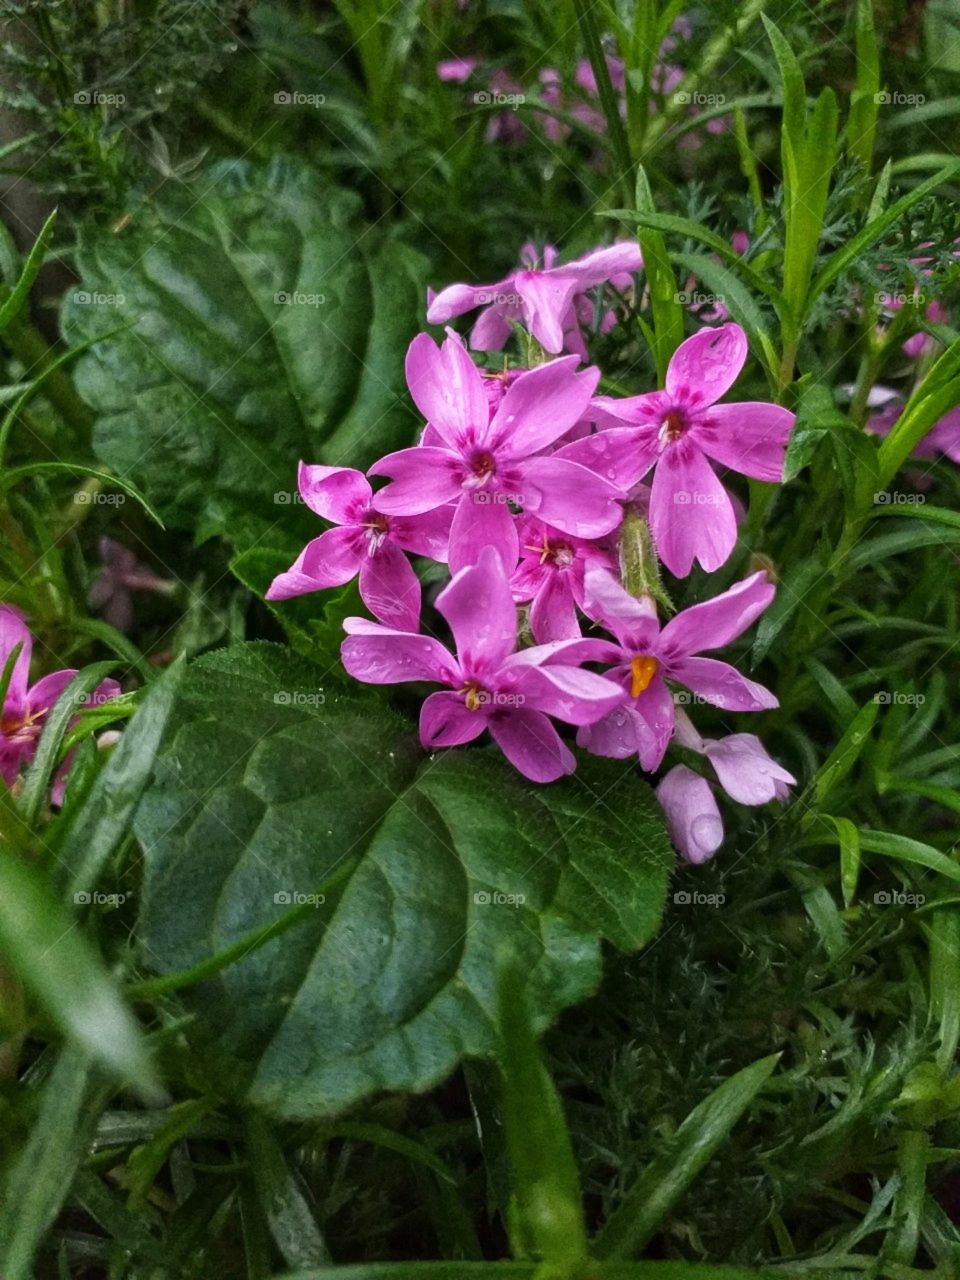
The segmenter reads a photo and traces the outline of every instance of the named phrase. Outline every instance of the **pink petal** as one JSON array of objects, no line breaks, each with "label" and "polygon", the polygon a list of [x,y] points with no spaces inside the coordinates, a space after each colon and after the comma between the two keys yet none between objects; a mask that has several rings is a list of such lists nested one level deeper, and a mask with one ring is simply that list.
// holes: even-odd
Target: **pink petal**
[{"label": "pink petal", "polygon": [[581,538],[590,539],[600,537],[613,531],[622,522],[622,509],[620,503],[626,496],[623,492],[587,468],[563,458],[554,456],[529,458],[514,465],[522,481],[524,507],[562,532]]},{"label": "pink petal", "polygon": [[661,635],[661,652],[675,657],[723,647],[746,631],[770,604],[775,594],[775,588],[764,571],[758,571],[712,599],[692,606],[678,614],[666,624]]},{"label": "pink petal", "polygon": [[740,473],[762,481],[782,482],[784,457],[789,437],[795,421],[795,414],[780,406],[762,402],[744,402],[713,405],[691,431],[691,437],[704,452],[720,463]]},{"label": "pink petal", "polygon": [[525,700],[524,704],[532,709],[542,711],[569,724],[586,725],[593,723],[624,702],[624,691],[605,677],[578,667],[552,664],[526,668],[517,683],[517,691]]},{"label": "pink petal", "polygon": [[639,761],[642,769],[652,771],[659,767],[672,737],[675,723],[675,708],[673,696],[660,676],[653,678],[647,689],[632,703],[638,718],[637,732]]},{"label": "pink petal", "polygon": [[515,518],[499,492],[484,490],[463,491],[452,521],[449,542],[449,563],[452,574],[476,563],[482,550],[486,547],[493,548],[499,555],[507,572],[512,573],[519,557],[519,541]]},{"label": "pink petal", "polygon": [[710,465],[698,448],[687,440],[681,440],[665,449],[655,470],[650,499],[650,525],[658,554],[671,573],[681,578],[689,574],[695,558],[710,573],[727,561],[736,543],[736,520],[729,496]]},{"label": "pink petal", "polygon": [[739,325],[731,323],[715,328],[706,327],[681,343],[670,360],[665,379],[665,389],[669,397],[688,406],[702,406],[714,403],[727,392],[736,380],[745,362],[748,352],[747,337]]},{"label": "pink petal", "polygon": [[581,634],[575,605],[569,583],[561,573],[553,572],[543,582],[533,597],[529,614],[530,626],[538,645],[552,641],[578,638]]},{"label": "pink petal", "polygon": [[516,609],[501,558],[493,546],[485,546],[480,550],[476,563],[456,572],[453,579],[437,598],[436,606],[449,624],[453,633],[461,668],[472,675],[480,671],[495,672],[504,660],[516,647]]},{"label": "pink petal", "polygon": [[436,74],[441,81],[457,83],[461,83],[468,79],[477,65],[477,59],[473,57],[456,57],[438,62],[436,68]]},{"label": "pink petal", "polygon": [[[37,715],[48,712],[52,709],[68,684],[77,673],[76,669],[65,669],[43,677],[30,688],[26,696],[26,706],[30,714]],[[89,696],[89,700],[86,704],[78,703],[78,712],[85,705],[98,705],[96,691]],[[119,687],[111,680],[111,684],[119,693]]]},{"label": "pink petal", "polygon": [[454,504],[442,506],[416,516],[402,517],[391,517],[389,527],[389,540],[405,550],[443,563],[447,562],[450,529],[455,509]]},{"label": "pink petal", "polygon": [[298,483],[299,491],[306,505],[318,515],[336,524],[347,524],[355,522],[370,503],[372,493],[369,483],[363,473],[352,468],[323,466],[306,464],[301,461],[298,468]]},{"label": "pink petal", "polygon": [[451,285],[442,290],[429,301],[426,317],[429,324],[443,324],[480,306],[490,303],[492,296],[499,292],[507,290],[511,283],[511,277],[507,277],[504,281],[492,284],[473,286],[461,283]]},{"label": "pink petal", "polygon": [[366,619],[353,617],[345,620],[344,626],[348,634],[341,647],[341,657],[345,668],[350,675],[364,683],[389,684],[423,680],[452,684],[458,683],[459,668],[446,648],[433,637],[394,630]]},{"label": "pink petal", "polygon": [[566,356],[522,373],[509,387],[490,425],[488,441],[504,459],[523,458],[546,448],[580,419],[595,390],[599,377],[599,368],[590,368],[580,373],[576,371],[578,356]]},{"label": "pink petal", "polygon": [[618,274],[635,272],[641,270],[643,266],[642,255],[638,244],[633,242],[623,242],[606,247],[596,249],[585,254],[567,265],[563,270],[575,276],[577,283],[577,291],[582,292],[605,283]]},{"label": "pink petal", "polygon": [[508,321],[496,306],[489,306],[480,313],[470,332],[469,338],[471,347],[476,350],[489,352],[500,351],[511,336],[513,329]]},{"label": "pink petal", "polygon": [[711,858],[723,842],[723,824],[715,798],[707,781],[681,764],[668,771],[657,789],[657,796],[666,816],[670,838],[684,859],[692,864],[700,864]]},{"label": "pink petal", "polygon": [[563,742],[548,717],[541,712],[521,708],[492,715],[487,722],[490,732],[508,760],[519,772],[532,781],[546,783],[573,772],[576,767],[576,759]]},{"label": "pink petal", "polygon": [[523,313],[527,326],[532,334],[544,349],[555,356],[562,351],[564,338],[564,321],[577,287],[577,279],[562,274],[562,268],[554,272],[518,271],[513,278],[513,287],[522,299]]},{"label": "pink petal", "polygon": [[1,604],[0,609],[0,675],[2,675],[12,652],[19,643],[22,647],[10,676],[4,707],[0,709],[15,713],[21,710],[25,702],[32,650],[32,637],[21,613],[11,605]]},{"label": "pink petal", "polygon": [[287,599],[307,593],[347,583],[357,574],[364,557],[363,536],[354,526],[331,529],[309,542],[290,569],[278,575],[267,590],[265,598],[270,601]]},{"label": "pink petal", "polygon": [[401,549],[386,541],[375,554],[362,557],[359,574],[359,591],[364,603],[377,619],[385,625],[400,631],[418,631],[420,624],[421,591],[419,580]]},{"label": "pink petal", "polygon": [[400,450],[381,459],[370,468],[370,474],[390,476],[392,482],[377,492],[375,499],[377,510],[387,515],[412,515],[424,513],[455,500],[459,496],[462,465],[459,456],[449,449],[422,446]]},{"label": "pink petal", "polygon": [[595,723],[578,729],[577,744],[592,754],[606,758],[627,759],[638,754],[641,734],[646,732],[646,727],[633,706],[623,705],[616,708]]},{"label": "pink petal", "polygon": [[584,582],[584,610],[592,619],[599,621],[615,635],[622,645],[638,652],[652,648],[657,642],[660,630],[655,605],[650,597],[635,598],[627,592],[609,570],[591,567],[586,570]]},{"label": "pink petal", "polygon": [[487,717],[476,711],[468,710],[462,697],[451,691],[441,691],[431,694],[423,703],[419,723],[421,744],[427,749],[462,745],[474,740],[487,728]]},{"label": "pink petal", "polygon": [[690,657],[669,665],[669,677],[682,684],[709,704],[726,710],[745,711],[758,711],[775,708],[779,703],[775,696],[763,686],[745,677],[728,664],[718,660],[700,657]]},{"label": "pink petal", "polygon": [[715,770],[722,787],[733,800],[746,805],[759,805],[785,797],[790,786],[796,784],[796,779],[769,755],[756,735],[743,733],[729,735],[722,739],[705,743],[705,752]]},{"label": "pink petal", "polygon": [[649,428],[618,427],[593,433],[558,449],[554,457],[574,462],[592,471],[623,491],[631,489],[647,472],[658,456],[657,432]]},{"label": "pink petal", "polygon": [[410,343],[405,364],[406,377],[412,398],[427,421],[443,434],[451,447],[471,429],[478,430],[486,427],[489,413],[481,376],[459,338],[454,335],[448,336],[439,349],[428,334],[420,334]]}]

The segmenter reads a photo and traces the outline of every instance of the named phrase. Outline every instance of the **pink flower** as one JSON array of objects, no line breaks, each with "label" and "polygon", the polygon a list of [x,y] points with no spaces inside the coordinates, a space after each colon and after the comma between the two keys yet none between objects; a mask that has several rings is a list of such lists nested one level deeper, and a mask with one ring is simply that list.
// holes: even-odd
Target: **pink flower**
[{"label": "pink flower", "polygon": [[677,682],[711,705],[729,710],[758,711],[777,707],[777,699],[765,688],[743,676],[727,663],[699,656],[700,652],[725,646],[744,632],[771,602],[775,589],[762,571],[734,585],[729,591],[680,612],[661,629],[652,600],[633,598],[606,573],[588,569],[585,579],[585,610],[615,635],[620,652],[609,675],[624,688],[626,703],[578,734],[578,742],[596,755],[620,758],[638,755],[641,767],[649,772],[660,765],[675,727],[674,698],[665,681]]},{"label": "pink flower", "polygon": [[738,324],[727,324],[717,328],[703,328],[678,347],[667,368],[665,389],[621,400],[598,396],[593,405],[602,420],[618,419],[626,425],[599,431],[560,450],[557,456],[577,462],[629,489],[653,467],[649,522],[659,556],[674,575],[687,576],[695,559],[709,572],[725,563],[736,543],[736,518],[731,500],[709,460],[761,481],[782,481],[785,449],[796,416],[785,408],[765,402],[715,403],[731,388],[746,360],[747,338]]},{"label": "pink flower", "polygon": [[598,369],[576,372],[577,357],[561,358],[520,374],[509,386],[492,415],[484,381],[458,337],[451,333],[439,349],[426,333],[415,338],[407,353],[406,372],[411,395],[428,422],[425,444],[388,455],[371,467],[371,474],[390,476],[391,482],[375,496],[377,509],[389,516],[415,516],[455,502],[456,508],[450,529],[449,558],[452,572],[474,562],[480,548],[489,544],[499,552],[508,573],[512,572],[520,550],[511,504],[522,507],[563,532],[586,539],[608,534],[621,520],[620,491],[579,464],[541,454],[580,418],[598,381]]},{"label": "pink flower", "polygon": [[[938,421],[914,448],[912,456],[919,459],[932,459],[940,455],[944,455],[960,465],[960,406],[951,410]],[[887,436],[905,408],[902,403],[887,402],[879,413],[870,417],[866,424],[866,429],[876,435]]]},{"label": "pink flower", "polygon": [[309,542],[291,568],[273,579],[265,599],[281,600],[330,587],[343,585],[359,574],[360,597],[375,616],[389,626],[416,631],[419,627],[421,593],[419,581],[403,552],[408,551],[445,562],[453,508],[438,504],[434,511],[402,517],[384,514],[364,474],[351,468],[301,464],[297,475],[300,494],[313,512],[337,526]]},{"label": "pink flower", "polygon": [[441,81],[457,83],[462,83],[468,79],[477,66],[477,59],[473,57],[458,57],[439,62],[436,67],[436,74]]},{"label": "pink flower", "polygon": [[[642,268],[642,258],[637,243],[626,242],[594,250],[563,266],[546,265],[542,270],[526,264],[497,283],[479,286],[456,284],[449,286],[429,300],[427,318],[430,324],[443,324],[480,306],[485,307],[470,333],[470,346],[483,350],[501,350],[511,333],[511,320],[522,321],[546,352],[557,354],[566,349],[585,355],[575,304],[589,290],[611,281],[622,291],[632,285],[632,273]],[[524,255],[530,254],[533,246],[527,246]],[[552,262],[546,251],[545,262]]]},{"label": "pink flower", "polygon": [[[4,672],[15,647],[22,646],[13,667],[0,714],[0,777],[9,789],[13,787],[23,766],[33,759],[47,716],[70,681],[77,673],[75,669],[66,669],[44,676],[30,687],[28,683],[33,641],[22,614],[10,605],[2,604],[0,608],[0,673]],[[98,705],[120,694],[120,686],[113,679],[106,679],[88,696],[87,705]],[[69,755],[58,771],[52,791],[53,804],[61,804],[65,779],[70,763]]]},{"label": "pink flower", "polygon": [[575,770],[575,759],[560,737],[549,717],[580,726],[600,718],[623,698],[620,690],[604,677],[579,668],[582,661],[606,661],[612,646],[600,640],[573,640],[516,650],[516,610],[502,562],[491,546],[483,548],[475,565],[460,570],[436,600],[438,609],[450,625],[456,645],[456,657],[434,637],[389,629],[361,618],[348,618],[341,652],[345,669],[358,680],[379,685],[424,680],[449,686],[447,690],[431,694],[423,704],[420,719],[420,741],[428,749],[466,744],[488,730],[510,762],[531,781],[548,782]]},{"label": "pink flower", "polygon": [[614,555],[597,547],[594,543],[569,536],[533,517],[524,517],[519,521],[520,561],[511,581],[514,597],[519,602],[531,601],[529,620],[534,638],[540,643],[576,638],[581,634],[576,608],[582,608],[584,599],[584,575],[587,567],[604,568],[611,572],[617,567]]},{"label": "pink flower", "polygon": [[98,542],[98,551],[104,568],[92,584],[88,596],[88,606],[101,612],[107,622],[121,632],[128,632],[134,623],[134,606],[132,596],[134,592],[151,592],[168,595],[176,589],[174,583],[159,578],[144,567],[130,549],[104,535]]},{"label": "pink flower", "polygon": [[678,765],[671,769],[663,778],[657,788],[656,794],[667,820],[668,833],[673,844],[688,863],[700,864],[710,859],[722,844],[724,833],[723,822],[712,790],[708,781],[684,765]]}]

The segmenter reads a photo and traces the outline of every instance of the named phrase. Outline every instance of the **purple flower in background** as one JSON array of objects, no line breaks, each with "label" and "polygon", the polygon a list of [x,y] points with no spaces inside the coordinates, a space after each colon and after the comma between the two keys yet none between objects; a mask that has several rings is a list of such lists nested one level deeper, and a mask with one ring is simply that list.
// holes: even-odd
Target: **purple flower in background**
[{"label": "purple flower in background", "polygon": [[170,595],[176,588],[176,584],[158,577],[145,568],[130,549],[105,535],[98,540],[98,552],[104,568],[92,584],[88,594],[88,605],[100,612],[109,624],[124,633],[132,628],[134,620],[133,592],[151,592]]},{"label": "purple flower in background", "polygon": [[390,516],[415,516],[455,502],[449,542],[449,559],[452,572],[474,563],[481,548],[490,545],[499,552],[508,573],[513,571],[520,550],[512,504],[521,507],[566,533],[589,539],[607,534],[621,521],[620,491],[581,465],[541,454],[580,418],[596,386],[599,370],[576,371],[577,357],[565,357],[524,372],[509,385],[491,418],[489,397],[482,378],[456,334],[450,334],[439,349],[426,333],[413,340],[407,354],[406,373],[411,395],[428,422],[430,444],[401,450],[377,461],[370,473],[389,476],[392,481],[375,496],[378,510]]},{"label": "purple flower in background", "polygon": [[584,726],[606,713],[622,699],[621,691],[602,676],[581,669],[580,662],[607,660],[612,646],[601,640],[574,640],[516,650],[516,610],[502,562],[492,547],[485,547],[474,565],[460,570],[437,599],[437,608],[450,625],[456,646],[456,657],[434,637],[394,630],[360,618],[347,618],[341,656],[350,675],[366,683],[383,684],[425,680],[449,686],[425,699],[420,716],[420,741],[428,749],[466,744],[488,730],[509,761],[531,781],[548,782],[573,771],[576,761],[549,718]]},{"label": "purple flower in background", "polygon": [[[915,459],[929,460],[943,454],[955,463],[960,464],[960,405],[946,413],[916,445],[912,454]],[[896,398],[898,393],[888,387],[874,386],[869,393],[868,406],[878,407],[880,411],[869,418],[865,429],[876,435],[887,436],[903,412],[904,404]]]},{"label": "purple flower in background", "polygon": [[576,609],[583,606],[585,570],[589,567],[603,568],[612,573],[616,568],[616,556],[591,542],[569,536],[533,517],[523,517],[519,522],[520,560],[511,580],[514,597],[518,602],[531,601],[529,619],[532,633],[538,643],[575,638],[581,635]]},{"label": "purple flower in background", "polygon": [[736,543],[736,516],[731,500],[709,460],[758,480],[781,482],[786,445],[796,416],[786,408],[765,402],[716,403],[732,386],[745,363],[748,347],[744,331],[734,323],[701,330],[679,346],[668,364],[664,390],[619,400],[599,396],[594,404],[603,419],[618,418],[624,425],[603,430],[564,447],[557,455],[588,467],[629,489],[653,467],[650,506],[650,526],[659,556],[674,575],[687,576],[695,559],[709,572],[725,563]]},{"label": "purple flower in background", "polygon": [[[70,681],[77,673],[75,669],[64,669],[43,677],[31,686],[28,682],[33,639],[21,613],[10,605],[2,604],[0,608],[0,673],[4,672],[15,647],[22,646],[12,669],[0,713],[0,777],[9,789],[13,787],[23,766],[33,759],[47,716]],[[87,698],[85,705],[99,705],[119,695],[120,687],[113,679],[105,679]],[[64,783],[72,759],[68,756],[59,769],[52,790],[53,804],[62,803]]]},{"label": "purple flower in background", "polygon": [[318,515],[337,526],[309,542],[291,568],[274,579],[265,597],[269,600],[282,600],[329,587],[344,585],[359,574],[359,592],[366,606],[384,623],[402,630],[418,631],[421,601],[420,582],[403,552],[408,551],[445,562],[453,508],[438,504],[435,510],[403,517],[383,514],[367,479],[356,469],[299,463],[298,484],[303,501]]},{"label": "purple flower in background", "polygon": [[626,242],[591,251],[567,265],[553,265],[553,254],[545,251],[545,266],[537,269],[535,252],[529,244],[523,249],[525,261],[521,267],[497,283],[475,286],[454,283],[428,300],[427,319],[430,324],[443,324],[478,307],[485,308],[471,330],[470,343],[476,350],[501,350],[512,332],[511,321],[521,321],[545,350],[553,355],[569,349],[586,358],[576,304],[589,290],[609,282],[622,292],[633,286],[632,274],[642,268],[642,257],[637,243]]},{"label": "purple flower in background", "polygon": [[476,68],[478,60],[474,57],[458,57],[438,62],[436,72],[439,79],[446,82],[461,83],[467,80]]},{"label": "purple flower in background", "polygon": [[697,655],[726,645],[743,633],[770,604],[775,589],[761,570],[724,593],[680,612],[661,629],[652,600],[632,598],[609,574],[591,569],[585,577],[585,611],[614,633],[619,651],[610,675],[624,690],[626,702],[578,735],[578,742],[595,754],[623,759],[637,754],[642,768],[649,771],[659,767],[675,727],[674,697],[665,681],[677,682],[708,704],[729,710],[758,711],[778,706],[777,698],[765,688],[743,676],[727,663]]}]

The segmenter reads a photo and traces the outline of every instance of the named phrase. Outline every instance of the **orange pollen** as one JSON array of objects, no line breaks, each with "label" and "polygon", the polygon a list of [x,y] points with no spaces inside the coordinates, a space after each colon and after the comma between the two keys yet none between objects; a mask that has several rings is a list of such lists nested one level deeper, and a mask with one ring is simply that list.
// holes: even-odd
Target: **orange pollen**
[{"label": "orange pollen", "polygon": [[475,681],[468,681],[458,692],[465,695],[465,702],[466,708],[470,711],[477,711],[487,700],[487,695]]},{"label": "orange pollen", "polygon": [[659,668],[658,660],[651,655],[635,656],[631,661],[630,665],[631,675],[631,698],[637,698],[648,688]]}]

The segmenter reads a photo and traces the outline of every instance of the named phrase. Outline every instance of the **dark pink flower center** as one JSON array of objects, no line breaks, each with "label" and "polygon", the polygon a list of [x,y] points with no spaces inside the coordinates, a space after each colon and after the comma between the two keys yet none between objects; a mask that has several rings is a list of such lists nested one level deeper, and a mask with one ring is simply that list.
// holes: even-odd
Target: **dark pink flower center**
[{"label": "dark pink flower center", "polygon": [[541,566],[549,563],[560,569],[567,568],[574,561],[575,553],[572,547],[568,542],[561,540],[550,541],[545,535],[541,545],[528,545],[524,549],[539,556],[539,562]]},{"label": "dark pink flower center", "polygon": [[485,485],[496,473],[496,463],[493,455],[489,451],[479,450],[472,454],[467,463],[469,474],[465,482],[465,487],[474,488],[479,488]]},{"label": "dark pink flower center", "polygon": [[389,535],[390,526],[388,518],[379,512],[369,511],[361,522],[362,526],[367,532],[368,551],[371,556],[379,551]]},{"label": "dark pink flower center", "polygon": [[662,444],[666,445],[674,442],[681,438],[685,431],[687,426],[684,416],[680,410],[674,408],[669,411],[662,420],[659,434],[659,438]]},{"label": "dark pink flower center", "polygon": [[12,743],[18,745],[26,745],[35,741],[41,733],[43,719],[46,714],[47,708],[41,709],[18,716],[7,714],[0,720],[0,732]]}]

